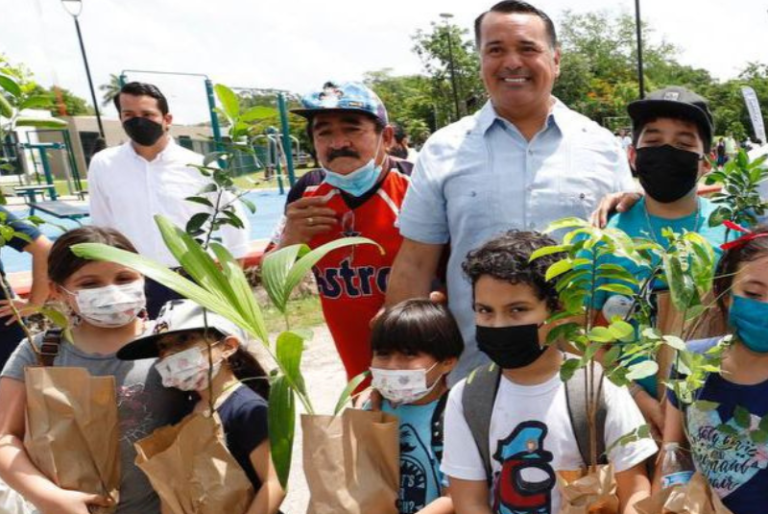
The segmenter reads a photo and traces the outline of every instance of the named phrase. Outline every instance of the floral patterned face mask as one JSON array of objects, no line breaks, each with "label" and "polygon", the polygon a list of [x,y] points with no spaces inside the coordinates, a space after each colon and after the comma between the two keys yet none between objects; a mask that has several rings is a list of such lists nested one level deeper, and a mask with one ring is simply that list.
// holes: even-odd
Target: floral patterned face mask
[{"label": "floral patterned face mask", "polygon": [[133,321],[146,308],[146,300],[144,290],[144,280],[140,279],[129,283],[120,285],[113,285],[90,289],[81,289],[74,292],[66,291],[75,297],[80,317],[93,326],[108,328],[115,328],[124,326]]},{"label": "floral patterned face mask", "polygon": [[[198,391],[208,388],[209,366],[209,361],[204,349],[195,346],[166,357],[156,363],[155,367],[160,375],[164,387],[179,389],[185,391]],[[216,377],[221,367],[222,358],[213,364],[212,377]]]},{"label": "floral patterned face mask", "polygon": [[438,364],[437,362],[428,369],[398,370],[392,370],[377,368],[370,368],[372,376],[372,386],[381,393],[381,395],[389,401],[395,406],[402,404],[409,404],[420,400],[430,393],[435,387],[440,380],[439,376],[431,386],[427,386],[427,374]]}]

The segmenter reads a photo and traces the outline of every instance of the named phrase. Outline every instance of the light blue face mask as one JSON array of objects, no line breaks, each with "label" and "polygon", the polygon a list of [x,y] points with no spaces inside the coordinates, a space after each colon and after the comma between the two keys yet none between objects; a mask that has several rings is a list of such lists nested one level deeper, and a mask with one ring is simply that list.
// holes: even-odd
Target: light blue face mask
[{"label": "light blue face mask", "polygon": [[382,138],[380,138],[373,158],[364,165],[351,173],[343,175],[333,172],[323,165],[323,169],[325,172],[325,180],[328,184],[356,197],[360,197],[372,189],[376,183],[382,171],[382,165],[375,165],[375,159],[378,154],[382,140]]},{"label": "light blue face mask", "polygon": [[740,296],[733,295],[732,299],[732,303],[729,310],[729,323],[735,331],[738,338],[747,348],[756,353],[768,353],[768,303]]}]

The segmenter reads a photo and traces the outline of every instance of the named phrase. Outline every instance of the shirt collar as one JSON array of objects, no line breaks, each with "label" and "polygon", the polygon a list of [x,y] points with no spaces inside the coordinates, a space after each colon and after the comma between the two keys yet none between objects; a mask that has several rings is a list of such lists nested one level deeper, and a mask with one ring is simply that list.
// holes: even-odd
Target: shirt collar
[{"label": "shirt collar", "polygon": [[[169,140],[166,146],[156,157],[152,162],[161,162],[166,159],[174,152],[177,146],[173,137],[169,136]],[[130,139],[124,144],[124,145],[131,156],[138,159],[145,160],[142,156],[137,153]]]},{"label": "shirt collar", "polygon": [[[493,125],[500,124],[513,125],[512,123],[498,115],[490,100],[489,99],[478,114],[477,127],[483,136]],[[564,119],[567,115],[568,111],[567,107],[556,97],[552,96],[554,102],[547,118],[545,130],[554,126],[562,129]]]}]

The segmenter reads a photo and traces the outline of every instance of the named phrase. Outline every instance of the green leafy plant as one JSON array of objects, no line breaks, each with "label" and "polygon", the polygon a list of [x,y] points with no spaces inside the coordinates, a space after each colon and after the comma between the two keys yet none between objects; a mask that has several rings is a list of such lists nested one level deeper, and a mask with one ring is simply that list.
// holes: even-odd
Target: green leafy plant
[{"label": "green leafy plant", "polygon": [[[49,94],[40,94],[38,86],[30,78],[30,74],[22,67],[13,67],[0,58],[0,144],[4,149],[9,146],[8,139],[17,127],[32,127],[52,129],[67,128],[67,123],[61,119],[51,118],[39,119],[22,116],[22,111],[26,109],[49,109],[54,101]],[[5,152],[0,151],[0,170],[13,171],[13,167],[5,156]]]},{"label": "green leafy plant", "polygon": [[721,170],[713,171],[706,176],[706,185],[721,185],[721,191],[712,195],[712,201],[719,205],[711,215],[709,221],[710,226],[718,226],[727,220],[740,225],[747,226],[756,225],[758,216],[763,216],[768,208],[768,202],[761,198],[759,188],[761,183],[768,179],[768,169],[765,165],[768,154],[751,161],[746,151],[740,149],[735,159],[729,160]]},{"label": "green leafy plant", "polygon": [[[711,246],[699,233],[687,232],[679,234],[664,230],[665,244],[642,238],[633,239],[621,230],[611,228],[601,229],[590,226],[586,220],[570,218],[553,222],[546,231],[571,230],[563,236],[562,244],[542,248],[532,254],[531,260],[560,252],[564,257],[549,267],[546,280],[555,280],[563,309],[548,321],[557,325],[549,332],[548,344],[563,340],[570,344],[580,356],[567,358],[562,365],[560,374],[563,381],[567,381],[580,369],[587,375],[588,415],[592,448],[590,467],[593,471],[597,463],[595,422],[603,381],[598,375],[597,361],[601,364],[604,376],[619,386],[628,385],[633,381],[655,375],[659,369],[654,357],[662,347],[667,346],[678,352],[687,353],[683,340],[676,335],[662,334],[652,326],[654,306],[650,295],[654,281],[662,279],[667,282],[674,307],[684,313],[684,319],[691,324],[703,311],[702,299],[711,290],[715,256]],[[597,326],[595,322],[599,309],[599,296],[609,294],[620,294],[630,299],[631,303],[625,316],[610,319],[607,326]],[[615,262],[617,258],[626,259],[643,271],[640,278]],[[701,380],[705,370],[698,367],[691,356],[691,371],[696,379]],[[648,433],[648,428],[644,428],[626,436],[628,440]]]},{"label": "green leafy plant", "polygon": [[[155,218],[166,245],[191,279],[183,278],[163,265],[141,256],[100,244],[87,243],[73,246],[72,251],[82,258],[115,262],[132,268],[235,323],[263,344],[278,370],[272,378],[268,415],[272,458],[283,488],[287,486],[295,428],[296,404],[300,403],[305,411],[311,415],[314,411],[301,371],[301,359],[305,343],[312,335],[304,331],[287,329],[278,335],[274,343],[270,342],[261,310],[251,290],[243,270],[229,252],[218,242],[210,242],[211,255],[189,234],[173,225],[159,214]],[[287,247],[266,256],[262,264],[264,286],[277,308],[285,315],[289,306],[289,295],[304,275],[321,259],[331,251],[354,244],[376,244],[366,238],[346,238],[334,241],[313,250],[305,245]],[[341,402],[348,398],[353,387],[343,394]]]}]

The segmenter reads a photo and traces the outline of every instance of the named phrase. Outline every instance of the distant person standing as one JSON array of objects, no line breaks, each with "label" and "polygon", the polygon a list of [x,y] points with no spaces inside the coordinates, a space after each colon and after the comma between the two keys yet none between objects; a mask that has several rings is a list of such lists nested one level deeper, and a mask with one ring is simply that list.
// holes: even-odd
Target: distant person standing
[{"label": "distant person standing", "polygon": [[394,139],[395,141],[388,151],[389,155],[403,159],[415,164],[419,152],[410,146],[410,138],[401,124],[392,124],[394,131]]},{"label": "distant person standing", "polygon": [[[165,245],[154,218],[157,213],[164,216],[182,230],[193,215],[210,209],[200,204],[187,201],[188,197],[198,195],[205,186],[212,183],[210,178],[203,176],[194,166],[203,164],[204,157],[177,145],[168,132],[173,119],[166,98],[156,86],[133,81],[124,86],[114,100],[123,127],[130,140],[120,146],[103,150],[94,156],[90,164],[88,175],[91,219],[94,225],[113,228],[125,235],[143,256],[151,258],[174,269],[180,266]],[[249,248],[250,225],[241,204],[237,202],[236,211],[245,226],[241,230],[225,225],[218,233],[224,246],[237,258],[244,258]],[[147,310],[150,318],[156,317],[163,304],[181,296],[165,287],[147,278]],[[237,200],[231,193],[226,193],[222,199],[226,204]]]},{"label": "distant person standing", "polygon": [[726,147],[725,142],[723,137],[720,137],[716,146],[717,167],[722,168],[725,164],[727,160],[726,151]]}]

